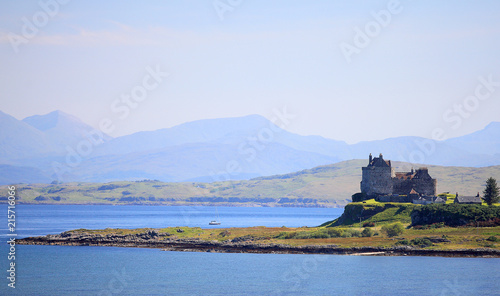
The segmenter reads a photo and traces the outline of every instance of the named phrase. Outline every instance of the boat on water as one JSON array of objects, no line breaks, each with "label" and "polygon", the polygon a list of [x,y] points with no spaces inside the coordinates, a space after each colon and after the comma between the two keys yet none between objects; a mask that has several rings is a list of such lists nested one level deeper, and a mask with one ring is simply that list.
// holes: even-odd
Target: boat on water
[{"label": "boat on water", "polygon": [[209,225],[220,225],[221,223],[220,221],[218,211],[216,206],[217,218],[216,220],[212,220],[210,223],[209,221]]}]

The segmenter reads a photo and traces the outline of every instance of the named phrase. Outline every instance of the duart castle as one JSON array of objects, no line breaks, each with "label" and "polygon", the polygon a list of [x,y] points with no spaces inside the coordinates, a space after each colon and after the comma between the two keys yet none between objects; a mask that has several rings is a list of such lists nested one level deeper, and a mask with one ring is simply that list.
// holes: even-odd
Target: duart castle
[{"label": "duart castle", "polygon": [[401,201],[391,199],[399,199],[405,197],[412,199],[420,197],[436,197],[437,181],[430,176],[427,168],[423,167],[414,171],[413,169],[409,172],[395,172],[390,160],[384,160],[382,154],[377,157],[373,157],[370,153],[369,158],[369,162],[367,166],[362,168],[361,192],[368,197],[377,199],[381,201]]}]

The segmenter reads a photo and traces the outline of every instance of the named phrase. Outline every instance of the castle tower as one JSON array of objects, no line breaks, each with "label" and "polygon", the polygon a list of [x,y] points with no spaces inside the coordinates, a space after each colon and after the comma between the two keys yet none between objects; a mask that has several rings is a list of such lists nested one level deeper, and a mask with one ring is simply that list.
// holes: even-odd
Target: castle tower
[{"label": "castle tower", "polygon": [[369,162],[368,166],[362,168],[362,180],[360,185],[361,189],[361,192],[365,193],[368,196],[388,195],[392,194],[393,190],[392,179],[395,175],[394,170],[391,166],[391,161],[384,161],[382,154],[379,155],[379,157],[372,158],[371,153],[369,157]]}]

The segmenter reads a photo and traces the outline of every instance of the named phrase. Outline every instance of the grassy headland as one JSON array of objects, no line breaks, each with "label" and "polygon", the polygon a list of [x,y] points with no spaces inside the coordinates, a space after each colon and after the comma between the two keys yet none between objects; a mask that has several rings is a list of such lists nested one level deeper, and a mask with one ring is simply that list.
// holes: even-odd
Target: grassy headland
[{"label": "grassy headland", "polygon": [[485,257],[500,257],[500,227],[470,228],[408,229],[402,236],[393,238],[382,235],[376,226],[374,231],[379,234],[369,237],[360,236],[361,229],[351,228],[272,228],[260,227],[216,229],[208,229],[180,227],[157,229],[115,229],[93,230],[80,229],[66,232],[59,235],[21,239],[16,242],[20,244],[106,246],[125,247],[138,247],[161,248],[166,250],[181,251],[247,252],[252,253],[302,253],[380,255],[416,255],[462,257],[476,256]]}]

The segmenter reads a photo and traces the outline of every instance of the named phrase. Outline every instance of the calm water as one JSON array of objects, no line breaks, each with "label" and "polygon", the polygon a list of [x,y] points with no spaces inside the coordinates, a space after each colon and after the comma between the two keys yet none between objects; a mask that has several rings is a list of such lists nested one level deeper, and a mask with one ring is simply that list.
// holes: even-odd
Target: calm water
[{"label": "calm water", "polygon": [[[0,295],[497,295],[500,288],[500,259],[412,257],[370,257],[319,255],[229,254],[184,252],[166,252],[154,249],[90,247],[36,246],[16,246],[16,290],[7,287],[7,258],[8,248],[3,242],[0,246],[0,261],[3,272],[0,282]],[[19,234],[26,235],[56,233],[73,228],[138,227],[160,227],[182,225],[208,227],[207,223],[215,216],[215,208],[146,207],[142,206],[121,207],[93,206],[20,206],[18,214]],[[343,210],[335,209],[241,208],[218,208],[224,227],[265,225],[270,226],[313,226],[336,217]],[[0,217],[6,221],[3,213]],[[0,210],[5,212],[5,205]]]},{"label": "calm water", "polygon": [[[257,226],[279,227],[284,226],[290,227],[311,226],[317,226],[325,222],[339,217],[343,213],[343,208],[275,208],[249,207],[216,207],[160,206],[107,206],[99,205],[93,206],[71,205],[18,205],[16,210],[17,222],[17,232],[20,237],[54,234],[69,230],[81,228],[91,229],[114,228],[141,228],[148,227],[152,228],[182,226],[209,228],[242,227]],[[0,208],[0,239],[5,241],[7,226],[7,207],[4,203]],[[209,222],[217,218],[217,213],[222,224],[218,226],[208,226]]]}]

